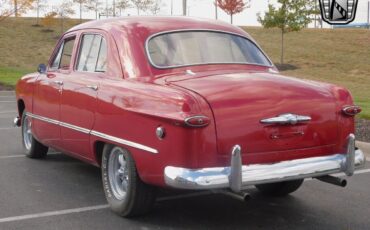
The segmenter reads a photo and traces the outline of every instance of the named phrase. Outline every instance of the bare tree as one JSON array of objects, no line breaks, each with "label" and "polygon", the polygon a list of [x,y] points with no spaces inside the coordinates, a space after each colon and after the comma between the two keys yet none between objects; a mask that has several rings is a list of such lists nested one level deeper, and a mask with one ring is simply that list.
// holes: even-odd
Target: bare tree
[{"label": "bare tree", "polygon": [[40,19],[40,11],[41,11],[47,7],[47,1],[45,0],[36,0],[34,3],[34,9],[35,9],[37,14],[36,21],[36,25],[39,25]]},{"label": "bare tree", "polygon": [[68,18],[75,13],[75,12],[72,7],[72,2],[66,0],[61,3],[52,7],[55,9],[52,11],[56,12],[56,13],[60,19],[61,25],[61,34],[63,34],[64,30],[64,22],[65,18]]},{"label": "bare tree", "polygon": [[116,3],[116,8],[119,9],[120,16],[122,15],[122,11],[123,11],[131,7],[131,5],[130,0],[118,0],[117,5]]},{"label": "bare tree", "polygon": [[84,5],[85,4],[87,3],[87,0],[73,0],[74,3],[78,3],[79,5],[80,23],[82,20],[82,13]]},{"label": "bare tree", "polygon": [[153,4],[153,0],[131,0],[132,4],[136,7],[137,10],[137,14],[140,15],[140,10],[144,11],[149,9]]},{"label": "bare tree", "polygon": [[160,11],[162,6],[164,6],[164,2],[163,4],[162,0],[154,0],[154,1],[150,7],[150,10],[153,15],[157,15]]},{"label": "bare tree", "polygon": [[99,11],[103,10],[102,4],[103,3],[98,0],[88,0],[85,4],[86,9],[90,10],[95,12],[95,17],[97,20],[98,16]]}]

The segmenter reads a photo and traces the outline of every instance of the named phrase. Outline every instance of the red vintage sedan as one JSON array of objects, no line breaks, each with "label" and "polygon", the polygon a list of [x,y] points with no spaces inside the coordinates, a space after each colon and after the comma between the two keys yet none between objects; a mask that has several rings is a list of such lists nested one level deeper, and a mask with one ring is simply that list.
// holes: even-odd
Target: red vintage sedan
[{"label": "red vintage sedan", "polygon": [[240,28],[216,21],[181,17],[128,17],[88,22],[72,28],[61,37],[47,65],[40,65],[38,72],[24,76],[17,84],[16,91],[19,115],[13,122],[22,128],[23,145],[27,156],[33,158],[42,158],[46,156],[49,146],[87,162],[101,167],[104,191],[109,204],[114,211],[123,216],[132,216],[146,213],[154,203],[157,187],[196,190],[215,190],[241,198],[246,198],[245,186],[254,185],[265,194],[282,196],[293,192],[299,188],[305,178],[313,178],[345,187],[346,180],[329,175],[340,171],[351,177],[355,169],[365,165],[365,157],[361,150],[355,147],[354,126],[354,116],[362,110],[354,104],[350,93],[344,88],[329,84],[297,79],[280,75],[271,61],[251,37]]}]

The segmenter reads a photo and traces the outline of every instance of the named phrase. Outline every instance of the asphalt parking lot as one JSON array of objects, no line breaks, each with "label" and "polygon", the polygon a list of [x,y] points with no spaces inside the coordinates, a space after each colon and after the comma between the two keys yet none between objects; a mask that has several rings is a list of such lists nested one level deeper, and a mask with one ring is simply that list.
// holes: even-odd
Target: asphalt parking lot
[{"label": "asphalt parking lot", "polygon": [[132,219],[125,219],[117,216],[108,209],[101,184],[100,169],[89,165],[57,152],[51,152],[45,160],[37,160],[29,159],[23,156],[20,128],[12,128],[12,119],[16,113],[16,106],[13,92],[0,92],[0,229],[137,229],[289,229],[370,229],[370,163],[350,179],[346,188],[342,188],[314,180],[307,180],[298,191],[285,198],[271,198],[260,195],[254,188],[249,188],[252,198],[245,203],[220,194],[213,194],[197,193],[193,194],[171,193],[162,193],[152,212],[148,216]]}]

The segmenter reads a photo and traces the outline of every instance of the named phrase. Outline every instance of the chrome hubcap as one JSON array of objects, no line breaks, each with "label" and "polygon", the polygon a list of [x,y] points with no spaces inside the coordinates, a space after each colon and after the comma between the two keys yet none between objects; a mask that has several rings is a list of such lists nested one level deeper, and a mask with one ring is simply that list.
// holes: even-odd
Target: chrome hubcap
[{"label": "chrome hubcap", "polygon": [[31,125],[31,121],[28,116],[25,116],[23,121],[22,124],[23,139],[24,145],[27,150],[30,150],[32,146],[32,136]]},{"label": "chrome hubcap", "polygon": [[117,199],[121,200],[125,199],[127,193],[129,180],[127,164],[127,162],[124,156],[124,151],[123,149],[118,147],[114,147],[111,151],[108,162],[108,175],[113,194]]}]

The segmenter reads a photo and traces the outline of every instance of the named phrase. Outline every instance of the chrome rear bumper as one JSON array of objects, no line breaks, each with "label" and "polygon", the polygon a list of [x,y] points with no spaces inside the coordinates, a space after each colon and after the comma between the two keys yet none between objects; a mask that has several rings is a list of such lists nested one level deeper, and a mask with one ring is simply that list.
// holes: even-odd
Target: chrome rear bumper
[{"label": "chrome rear bumper", "polygon": [[352,176],[355,169],[364,166],[366,160],[363,152],[359,149],[355,149],[355,136],[352,134],[348,136],[347,153],[318,157],[306,158],[280,162],[271,164],[262,164],[242,165],[240,148],[239,144],[233,147],[230,167],[220,167],[197,169],[189,169],[178,167],[167,166],[164,171],[165,181],[168,186],[183,189],[192,189],[196,190],[203,189],[212,189],[229,188],[235,192],[239,192],[243,186],[285,181],[299,179],[317,177],[334,173],[343,172],[348,176]]}]

